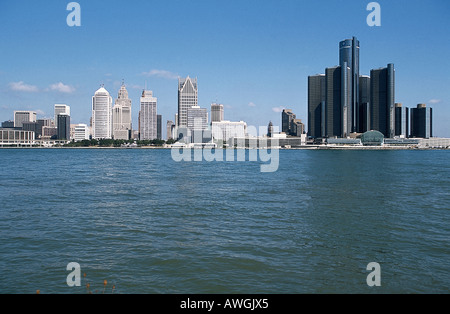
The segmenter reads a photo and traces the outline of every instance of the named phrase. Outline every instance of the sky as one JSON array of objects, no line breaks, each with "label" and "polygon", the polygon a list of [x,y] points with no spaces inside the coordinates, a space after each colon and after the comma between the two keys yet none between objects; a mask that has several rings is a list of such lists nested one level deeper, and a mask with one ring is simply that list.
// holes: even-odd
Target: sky
[{"label": "sky", "polygon": [[13,120],[13,110],[37,110],[38,118],[53,117],[54,104],[68,104],[71,108],[71,122],[89,124],[93,94],[103,84],[115,100],[123,79],[132,100],[133,128],[137,128],[140,95],[145,86],[158,98],[158,113],[163,115],[163,128],[167,120],[174,120],[177,109],[178,77],[190,76],[198,79],[199,106],[210,109],[211,102],[225,104],[225,119],[235,121],[242,120],[255,127],[267,126],[271,120],[276,125],[281,126],[281,112],[283,108],[291,109],[307,124],[307,78],[339,63],[339,41],[356,36],[360,42],[360,74],[369,75],[371,70],[394,63],[396,71],[396,100],[409,108],[423,102],[434,109],[434,136],[450,138],[450,1],[380,0],[381,14],[381,26],[369,27],[366,21],[368,15],[367,6],[371,1],[355,0],[229,0],[225,1],[213,0],[128,0],[80,0],[81,27],[69,27],[66,21],[68,14],[66,0],[0,0],[0,121]]}]

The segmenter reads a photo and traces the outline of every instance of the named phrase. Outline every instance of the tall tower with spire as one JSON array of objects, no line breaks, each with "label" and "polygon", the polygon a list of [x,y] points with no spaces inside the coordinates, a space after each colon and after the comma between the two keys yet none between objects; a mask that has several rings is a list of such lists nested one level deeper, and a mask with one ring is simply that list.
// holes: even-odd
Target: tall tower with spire
[{"label": "tall tower with spire", "polygon": [[128,98],[128,93],[125,84],[123,82],[118,94],[118,98],[115,100],[115,104],[113,108],[113,135],[114,139],[119,140],[128,140],[131,138],[132,126],[132,119],[131,110],[132,104],[131,99]]},{"label": "tall tower with spire", "polygon": [[178,127],[183,128],[187,128],[187,115],[188,109],[194,106],[198,106],[198,92],[197,79],[192,79],[188,76],[187,78],[179,78],[178,91]]}]

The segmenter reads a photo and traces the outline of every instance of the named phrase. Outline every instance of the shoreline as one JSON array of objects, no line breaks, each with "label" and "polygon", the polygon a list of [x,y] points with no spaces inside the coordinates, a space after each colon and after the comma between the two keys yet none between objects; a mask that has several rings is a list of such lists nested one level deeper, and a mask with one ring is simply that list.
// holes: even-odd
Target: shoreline
[{"label": "shoreline", "polygon": [[[310,145],[310,146],[287,148],[279,147],[275,149],[282,150],[409,150],[413,151],[436,150],[450,150],[450,148],[422,148],[416,147],[394,146],[316,146]],[[53,149],[76,150],[143,150],[171,150],[173,147],[153,147],[149,146],[128,148],[130,147],[15,147],[9,146],[11,147],[0,147],[0,149]],[[235,150],[242,150],[240,149],[251,150],[256,149],[258,150],[262,149],[266,149],[271,150],[271,148],[232,148]],[[224,150],[229,148],[221,148]],[[184,149],[182,148],[174,148],[177,149]],[[189,149],[196,149],[194,148],[186,148]]]}]

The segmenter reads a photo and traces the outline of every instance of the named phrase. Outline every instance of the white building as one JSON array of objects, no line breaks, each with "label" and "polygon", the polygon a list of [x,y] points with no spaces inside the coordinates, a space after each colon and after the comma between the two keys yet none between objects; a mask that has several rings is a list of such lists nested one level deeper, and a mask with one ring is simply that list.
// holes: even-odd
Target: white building
[{"label": "white building", "polygon": [[54,119],[55,127],[58,127],[58,115],[63,115],[70,116],[70,106],[68,106],[65,104],[55,104],[54,107]]},{"label": "white building", "polygon": [[246,137],[247,133],[247,125],[244,121],[236,122],[226,121],[216,122],[212,121],[212,136],[214,140],[218,140],[226,142],[233,138],[242,138]]},{"label": "white building", "polygon": [[89,140],[90,135],[90,131],[88,126],[85,124],[76,124],[75,126],[74,124],[73,139],[76,142],[85,140]]},{"label": "white building", "polygon": [[112,98],[107,90],[103,87],[96,91],[92,99],[92,131],[93,139],[112,139]]},{"label": "white building", "polygon": [[157,138],[157,98],[153,96],[153,92],[144,90],[140,99],[139,125],[139,140],[153,140]]},{"label": "white building", "polygon": [[23,127],[23,122],[36,122],[37,118],[37,116],[36,112],[32,111],[14,111],[14,127],[19,128]]},{"label": "white building", "polygon": [[188,109],[194,106],[198,106],[198,90],[197,79],[192,79],[188,76],[187,78],[179,78],[178,89],[178,122],[177,127],[182,128],[187,127],[188,123],[187,118],[188,120]]},{"label": "white building", "polygon": [[118,94],[118,98],[116,99],[115,104],[113,108],[113,135],[114,139],[123,140],[129,140],[131,135],[132,129],[132,123],[131,106],[132,104],[131,99],[128,98],[128,93],[126,88],[123,83]]},{"label": "white building", "polygon": [[224,120],[224,105],[220,104],[213,103],[212,105],[211,103],[211,122],[220,122]]},{"label": "white building", "polygon": [[187,127],[189,131],[200,130],[204,130],[208,129],[208,113],[206,108],[202,108],[199,106],[193,106],[187,109]]}]

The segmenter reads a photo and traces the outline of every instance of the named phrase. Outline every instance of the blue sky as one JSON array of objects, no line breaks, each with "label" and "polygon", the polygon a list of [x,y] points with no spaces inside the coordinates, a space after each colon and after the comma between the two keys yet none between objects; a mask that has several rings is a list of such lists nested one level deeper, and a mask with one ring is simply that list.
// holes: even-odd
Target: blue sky
[{"label": "blue sky", "polygon": [[245,120],[249,125],[266,126],[271,120],[277,125],[281,124],[280,108],[292,108],[299,118],[307,122],[307,76],[325,72],[325,68],[337,65],[339,60],[338,43],[342,40],[356,35],[361,43],[361,74],[369,75],[371,70],[394,62],[396,70],[396,100],[411,108],[423,102],[434,108],[434,132],[436,136],[450,137],[450,35],[450,4],[448,0],[418,1],[391,0],[377,1],[381,6],[381,27],[369,27],[366,22],[368,1],[354,0],[321,0],[313,1],[291,0],[200,0],[166,1],[80,0],[82,27],[68,27],[66,6],[71,1],[59,0],[1,0],[0,5],[0,121],[12,119],[14,110],[37,110],[40,117],[52,117],[54,103],[65,103],[71,105],[72,123],[90,123],[92,94],[103,84],[115,99],[123,78],[133,102],[133,121],[136,129],[140,95],[145,85],[158,97],[158,112],[163,115],[163,121],[173,120],[177,109],[177,76],[197,77],[199,86],[199,105],[208,108],[215,101],[225,104],[225,118],[229,120]]}]

